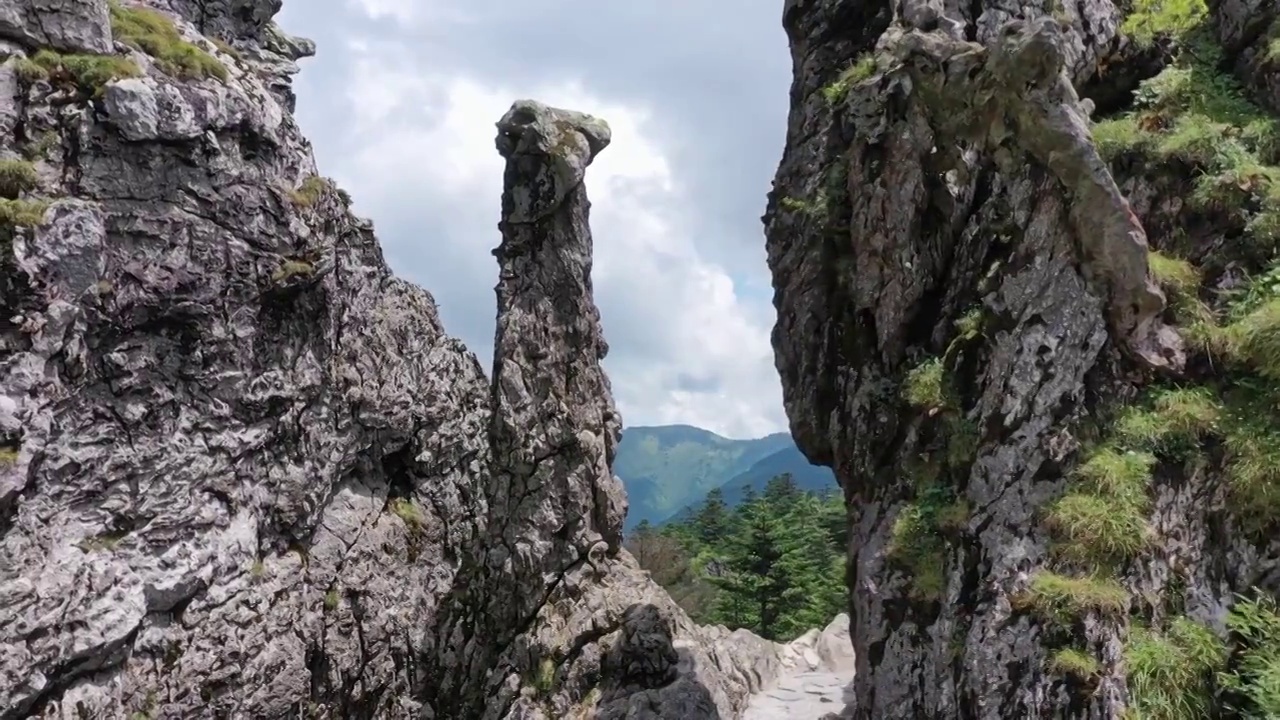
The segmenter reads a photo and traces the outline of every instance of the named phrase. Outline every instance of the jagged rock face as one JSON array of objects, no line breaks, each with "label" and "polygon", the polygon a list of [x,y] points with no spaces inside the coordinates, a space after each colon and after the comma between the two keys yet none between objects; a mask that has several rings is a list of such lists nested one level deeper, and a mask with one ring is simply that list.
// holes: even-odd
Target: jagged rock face
[{"label": "jagged rock face", "polygon": [[[1185,343],[1167,322],[1166,298],[1148,270],[1147,208],[1159,202],[1149,178],[1116,181],[1094,147],[1087,120],[1095,102],[1111,105],[1151,71],[1152,55],[1116,37],[1121,11],[1108,0],[1078,0],[1042,6],[985,1],[959,5],[908,0],[789,0],[784,15],[794,63],[788,138],[764,219],[778,315],[773,340],[792,432],[807,457],[836,470],[851,512],[849,571],[853,641],[858,667],[852,717],[1010,718],[1027,717],[1115,718],[1127,707],[1121,620],[1104,612],[1086,612],[1073,631],[1100,666],[1086,688],[1047,669],[1050,632],[1024,606],[1031,580],[1054,561],[1041,510],[1061,495],[1089,437],[1089,422],[1137,397],[1139,385],[1186,371]],[[1182,477],[1157,491],[1151,523],[1168,544],[1134,564],[1122,578],[1133,598],[1160,597],[1178,574],[1189,579],[1188,612],[1219,627],[1232,595],[1258,583],[1275,591],[1274,550],[1233,547],[1207,529],[1227,521],[1219,481],[1210,473]],[[930,530],[937,562],[934,587],[902,561],[906,528],[925,488],[950,494],[951,525]],[[1254,48],[1238,56],[1242,67],[1254,67],[1266,21],[1249,17],[1248,3],[1223,1],[1217,11],[1228,40]],[[908,390],[931,364],[947,374],[934,399],[912,400]],[[1136,214],[1125,193],[1146,198]]]},{"label": "jagged rock face", "polygon": [[[584,116],[522,101],[500,122],[499,150],[509,159],[501,228],[498,335],[492,384],[469,351],[443,331],[431,295],[390,275],[369,223],[351,216],[345,194],[320,177],[292,116],[288,76],[312,47],[269,24],[279,0],[158,3],[186,40],[209,55],[227,75],[188,76],[110,37],[106,0],[24,0],[0,10],[0,160],[32,173],[5,176],[0,217],[0,554],[0,718],[45,717],[479,718],[646,717],[731,718],[780,668],[780,648],[747,633],[697,627],[619,546],[626,499],[610,468],[621,422],[599,363],[606,350],[591,292],[586,167],[610,139],[606,124]],[[48,47],[115,54],[137,69],[88,82],[47,57],[44,71],[24,57]]]}]

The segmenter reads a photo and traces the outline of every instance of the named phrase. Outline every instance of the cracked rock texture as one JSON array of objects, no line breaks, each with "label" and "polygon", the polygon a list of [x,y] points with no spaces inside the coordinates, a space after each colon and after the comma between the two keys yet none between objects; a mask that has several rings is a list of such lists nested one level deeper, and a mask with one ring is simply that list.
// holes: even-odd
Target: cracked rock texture
[{"label": "cracked rock texture", "polygon": [[[1072,434],[1105,403],[1133,401],[1140,380],[1181,373],[1187,356],[1178,332],[1164,323],[1165,298],[1147,271],[1148,227],[1169,187],[1153,187],[1152,175],[1116,179],[1093,147],[1086,119],[1094,108],[1118,109],[1119,98],[1159,69],[1159,61],[1116,36],[1122,11],[1109,0],[930,2],[926,0],[787,0],[784,15],[794,68],[787,142],[764,219],[778,315],[773,341],[792,432],[809,460],[832,467],[843,486],[851,517],[849,569],[851,628],[858,669],[846,718],[1117,718],[1128,701],[1121,661],[1121,627],[1094,612],[1082,618],[1078,639],[1102,659],[1102,672],[1087,694],[1044,669],[1048,651],[1039,625],[1010,602],[1049,561],[1049,539],[1036,511],[1062,493],[1082,441]],[[1280,592],[1279,549],[1226,543],[1207,528],[1230,522],[1216,475],[1199,473],[1159,486],[1152,525],[1168,542],[1136,563],[1122,578],[1135,597],[1160,596],[1179,574],[1189,584],[1186,613],[1219,629],[1233,593],[1255,586]],[[886,558],[895,522],[908,503],[919,457],[948,447],[945,420],[905,407],[898,393],[909,370],[929,357],[943,357],[956,384],[959,419],[973,431],[967,455],[948,459],[940,477],[969,506],[969,519],[945,545],[943,593],[934,599],[914,595],[910,574]],[[1275,3],[1222,0],[1214,4],[1215,21],[1241,76],[1275,106],[1275,75],[1252,73]],[[834,98],[828,89],[858,58],[874,58],[875,69]],[[971,313],[982,319],[982,332],[964,333],[956,323]]]},{"label": "cracked rock texture", "polygon": [[[38,223],[0,226],[0,624],[0,718],[155,718],[733,718],[792,661],[785,649],[745,632],[696,626],[620,547],[626,497],[610,469],[621,423],[599,362],[606,350],[590,286],[591,246],[583,173],[610,138],[603,121],[522,100],[499,122],[498,149],[507,160],[498,262],[498,333],[492,382],[465,347],[444,332],[430,294],[390,274],[370,224],[350,214],[346,195],[321,178],[293,117],[289,77],[315,48],[272,24],[280,0],[176,0],[149,3],[173,19],[180,33],[226,66],[227,80],[171,78],[142,52],[111,42],[106,0],[9,0],[0,14],[0,159],[32,158],[34,184],[19,191],[20,202],[49,201]],[[47,48],[128,55],[142,75],[110,82],[97,94],[18,72],[22,57]]]}]

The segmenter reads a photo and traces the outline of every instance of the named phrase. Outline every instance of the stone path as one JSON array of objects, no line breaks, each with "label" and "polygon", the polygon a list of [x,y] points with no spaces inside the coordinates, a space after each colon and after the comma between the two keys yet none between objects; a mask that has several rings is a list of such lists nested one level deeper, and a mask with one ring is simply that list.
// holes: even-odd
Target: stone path
[{"label": "stone path", "polygon": [[802,672],[781,677],[776,686],[752,697],[741,720],[818,720],[828,713],[839,713],[845,706],[844,690],[852,681],[851,675],[844,673],[820,672]]}]

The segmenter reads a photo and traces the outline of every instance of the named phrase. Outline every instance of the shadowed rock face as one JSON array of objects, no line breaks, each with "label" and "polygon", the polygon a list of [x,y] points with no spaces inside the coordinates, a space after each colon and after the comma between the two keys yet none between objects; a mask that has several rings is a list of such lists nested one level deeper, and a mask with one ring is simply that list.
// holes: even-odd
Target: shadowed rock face
[{"label": "shadowed rock face", "polygon": [[[271,24],[279,0],[159,3],[185,39],[217,59],[227,77],[174,78],[141,51],[111,44],[106,0],[19,0],[0,12],[0,159],[33,158],[0,229],[0,532],[0,718],[46,717],[479,718],[652,717],[731,718],[779,669],[780,648],[747,633],[695,626],[620,546],[626,496],[610,469],[621,423],[599,362],[607,351],[590,285],[591,246],[584,172],[609,141],[608,125],[591,117],[522,100],[499,122],[498,149],[507,160],[500,230],[497,339],[491,382],[465,347],[443,332],[432,296],[390,274],[369,223],[351,215],[345,194],[320,177],[293,118],[288,77],[314,48]],[[118,53],[139,71],[87,91],[59,70],[40,77],[19,61],[45,47]],[[235,47],[234,55],[209,42],[202,31]]]},{"label": "shadowed rock face", "polygon": [[[1169,233],[1149,235],[1146,219],[1177,198],[1159,195],[1161,185],[1187,188],[1187,166],[1140,166],[1118,183],[1094,146],[1087,119],[1093,104],[1079,96],[1096,91],[1114,105],[1116,89],[1098,78],[1104,71],[1127,82],[1160,69],[1116,35],[1122,11],[1108,0],[1076,0],[1039,6],[991,0],[962,4],[897,0],[788,0],[784,14],[794,67],[788,137],[764,219],[778,315],[773,340],[793,435],[811,461],[832,466],[844,489],[852,521],[849,562],[851,627],[858,668],[852,717],[1008,718],[1013,717],[1115,718],[1129,704],[1121,652],[1128,622],[1114,613],[1081,611],[1066,635],[1028,611],[1028,587],[1040,571],[1083,572],[1054,553],[1042,511],[1063,494],[1086,443],[1099,444],[1089,428],[1160,380],[1196,372],[1147,264],[1148,246],[1170,247]],[[1211,534],[1208,527],[1240,527],[1222,488],[1221,468],[1185,470],[1173,463],[1154,476],[1149,524],[1160,541],[1117,572],[1136,617],[1165,619],[1187,583],[1185,613],[1226,635],[1221,621],[1236,592],[1276,589],[1277,545]],[[903,558],[913,512],[942,503],[959,517],[929,530],[927,557]],[[1261,45],[1238,1],[1216,3],[1219,31],[1252,45],[1240,61],[1253,68]],[[1100,669],[1085,687],[1049,667],[1051,653],[1065,646],[1087,650]],[[908,392],[929,367],[941,368],[935,395],[915,399]]]}]

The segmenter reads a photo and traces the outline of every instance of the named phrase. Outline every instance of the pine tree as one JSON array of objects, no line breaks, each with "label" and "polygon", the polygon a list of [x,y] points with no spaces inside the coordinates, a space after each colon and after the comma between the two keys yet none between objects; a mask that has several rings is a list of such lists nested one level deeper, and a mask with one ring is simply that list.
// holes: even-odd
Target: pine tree
[{"label": "pine tree", "polygon": [[723,499],[723,491],[718,487],[709,492],[702,506],[698,512],[693,522],[695,534],[704,545],[714,546],[724,541],[730,530],[731,518],[727,507]]}]

